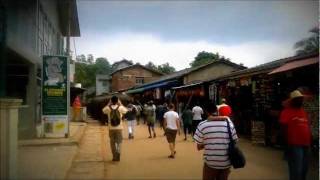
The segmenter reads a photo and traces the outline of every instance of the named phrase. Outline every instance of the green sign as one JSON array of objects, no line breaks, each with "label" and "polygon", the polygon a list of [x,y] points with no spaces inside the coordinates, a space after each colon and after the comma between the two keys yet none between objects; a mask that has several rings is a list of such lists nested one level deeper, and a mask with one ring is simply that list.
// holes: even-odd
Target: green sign
[{"label": "green sign", "polygon": [[68,67],[68,58],[64,56],[43,56],[43,61],[42,96],[42,115],[68,115],[68,78],[68,73],[67,75]]}]

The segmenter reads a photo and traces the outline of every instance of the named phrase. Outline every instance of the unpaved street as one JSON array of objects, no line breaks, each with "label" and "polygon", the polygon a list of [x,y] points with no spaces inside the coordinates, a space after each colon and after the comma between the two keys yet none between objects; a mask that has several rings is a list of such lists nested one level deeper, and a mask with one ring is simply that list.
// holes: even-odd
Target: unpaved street
[{"label": "unpaved street", "polygon": [[[188,141],[183,141],[183,135],[177,137],[177,154],[175,159],[166,158],[169,154],[168,145],[162,131],[159,127],[156,128],[157,134],[156,138],[149,139],[148,134],[147,127],[143,125],[136,126],[135,140],[128,140],[127,135],[127,129],[123,131],[124,139],[122,147],[121,162],[111,162],[112,156],[110,152],[108,133],[106,126],[100,126],[98,122],[94,121],[90,121],[82,141],[80,145],[80,149],[73,162],[73,164],[68,174],[67,179],[201,179],[202,169],[202,152],[196,150],[196,148],[190,137]],[[282,160],[282,155],[281,151],[269,148],[257,146],[253,146],[246,140],[242,139],[240,145],[244,152],[247,158],[247,164],[244,169],[232,170],[230,179],[287,179],[287,171],[285,161]]]}]

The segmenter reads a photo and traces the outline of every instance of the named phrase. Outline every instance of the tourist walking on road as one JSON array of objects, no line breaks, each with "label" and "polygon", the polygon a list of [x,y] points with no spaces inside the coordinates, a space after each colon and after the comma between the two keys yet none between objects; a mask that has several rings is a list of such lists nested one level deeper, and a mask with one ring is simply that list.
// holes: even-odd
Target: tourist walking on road
[{"label": "tourist walking on road", "polygon": [[165,134],[168,142],[169,143],[169,147],[171,154],[167,157],[170,158],[174,158],[176,153],[175,148],[175,141],[177,132],[178,132],[180,136],[180,124],[179,117],[178,113],[174,111],[174,106],[175,105],[171,104],[169,106],[169,111],[165,113],[163,117],[164,119]]},{"label": "tourist walking on road", "polygon": [[200,103],[196,103],[198,104],[192,108],[193,117],[192,126],[192,134],[193,136],[198,125],[202,120],[203,109],[198,105]]},{"label": "tourist walking on road", "polygon": [[185,137],[184,140],[187,140],[187,134],[191,134],[192,129],[192,125],[193,115],[191,109],[187,106],[184,111],[183,111],[181,116],[183,124],[183,128]]},{"label": "tourist walking on road", "polygon": [[134,129],[136,122],[136,115],[137,111],[135,106],[132,104],[128,104],[127,108],[128,110],[126,114],[124,115],[124,119],[126,119],[127,120],[128,130],[129,135],[128,136],[129,139],[133,139],[134,137]]},{"label": "tourist walking on road", "polygon": [[137,125],[141,124],[140,123],[140,121],[142,117],[143,111],[142,113],[142,108],[140,104],[136,103],[134,106],[136,107],[136,117]]},{"label": "tourist walking on road", "polygon": [[221,101],[222,103],[221,104],[217,106],[218,110],[218,115],[221,116],[228,116],[230,119],[231,113],[232,115],[232,110],[230,106],[227,104],[225,103],[227,102],[225,98],[222,98]]},{"label": "tourist walking on road", "polygon": [[156,108],[154,104],[153,105],[153,101],[149,101],[145,109],[146,115],[147,127],[148,125],[149,138],[152,138],[152,133],[153,131],[153,136],[154,138],[156,137],[155,128],[154,130],[155,120],[155,112]]},{"label": "tourist walking on road", "polygon": [[296,90],[290,93],[290,98],[284,102],[285,107],[283,111],[281,112],[280,117],[280,123],[284,126],[286,131],[285,133],[287,140],[288,147],[287,152],[289,171],[289,180],[305,180],[307,175],[308,168],[309,162],[309,157],[308,157],[310,149],[311,141],[312,137],[310,129],[310,123],[307,114],[302,107],[303,103],[303,96],[299,90]]},{"label": "tourist walking on road", "polygon": [[230,168],[231,164],[229,159],[228,152],[229,144],[230,140],[228,132],[228,122],[231,131],[232,137],[235,141],[238,138],[233,124],[229,118],[225,116],[216,116],[217,112],[217,108],[215,104],[211,104],[207,110],[208,114],[208,118],[204,121],[199,124],[196,131],[194,135],[194,139],[197,144],[197,150],[204,150],[203,157],[204,155],[203,180],[227,180],[230,172]]},{"label": "tourist walking on road", "polygon": [[122,136],[123,125],[122,124],[122,117],[127,111],[127,110],[116,96],[112,96],[112,97],[108,104],[102,109],[103,113],[107,114],[108,116],[109,121],[108,125],[109,129],[110,145],[113,157],[112,161],[120,161],[121,145],[123,137]]},{"label": "tourist walking on road", "polygon": [[165,130],[165,129],[163,125],[164,121],[164,117],[163,119],[164,114],[168,111],[167,103],[162,104],[164,105],[160,105],[156,108],[158,108],[158,111],[155,111],[159,114],[157,115],[158,117],[157,121],[158,119],[160,126],[160,128],[162,128],[164,132]]}]

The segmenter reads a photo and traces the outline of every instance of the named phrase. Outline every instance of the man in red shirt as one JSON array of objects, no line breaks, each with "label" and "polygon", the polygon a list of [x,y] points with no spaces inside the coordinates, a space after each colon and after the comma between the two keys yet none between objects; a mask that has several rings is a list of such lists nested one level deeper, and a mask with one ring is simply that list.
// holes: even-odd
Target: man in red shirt
[{"label": "man in red shirt", "polygon": [[290,93],[290,98],[286,102],[287,106],[283,110],[280,115],[280,123],[285,127],[288,147],[287,152],[288,150],[288,154],[289,176],[290,180],[305,180],[306,178],[308,167],[308,153],[310,148],[311,142],[311,132],[308,118],[306,113],[302,107],[303,103],[303,96],[300,91],[296,90]]},{"label": "man in red shirt", "polygon": [[218,110],[218,115],[221,116],[226,116],[230,117],[232,112],[232,111],[231,107],[227,104],[226,103],[226,99],[224,98],[222,98],[222,104],[221,104],[217,106]]}]

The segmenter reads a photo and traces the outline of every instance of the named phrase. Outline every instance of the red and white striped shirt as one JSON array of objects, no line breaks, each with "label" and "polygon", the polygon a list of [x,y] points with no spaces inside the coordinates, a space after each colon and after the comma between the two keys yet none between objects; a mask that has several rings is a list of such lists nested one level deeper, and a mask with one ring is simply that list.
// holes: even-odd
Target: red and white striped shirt
[{"label": "red and white striped shirt", "polygon": [[228,149],[230,141],[227,126],[227,119],[229,122],[232,136],[234,140],[238,139],[234,126],[232,122],[228,117],[224,116],[217,116],[207,120],[201,122],[198,126],[196,131],[194,135],[194,139],[197,144],[204,144],[204,153],[203,155],[204,161],[209,167],[217,169],[225,169],[230,167],[230,162],[228,154]]}]

